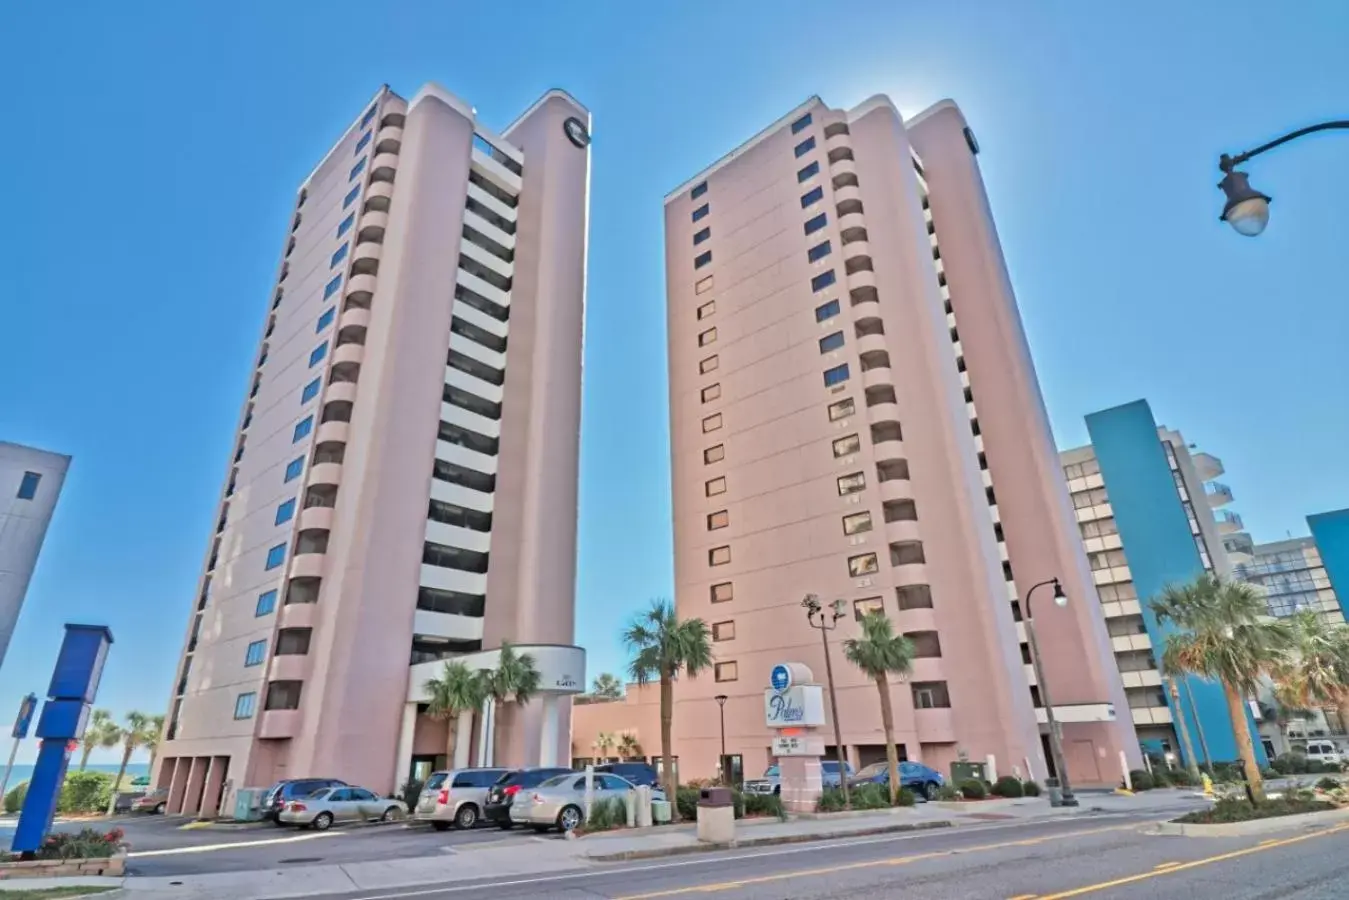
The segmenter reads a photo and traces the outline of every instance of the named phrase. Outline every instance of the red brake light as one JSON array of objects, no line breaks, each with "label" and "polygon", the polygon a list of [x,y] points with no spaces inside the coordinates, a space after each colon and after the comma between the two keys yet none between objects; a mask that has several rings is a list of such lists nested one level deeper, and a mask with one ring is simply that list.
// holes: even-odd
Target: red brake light
[{"label": "red brake light", "polygon": [[302,812],[307,810],[307,807],[302,802],[294,801],[289,804],[290,811],[295,812]]},{"label": "red brake light", "polygon": [[521,789],[520,785],[509,785],[503,789],[503,796],[512,796],[518,793]]},{"label": "red brake light", "polygon": [[449,802],[449,789],[444,789],[439,792],[438,799],[438,803],[442,805],[447,805]]}]

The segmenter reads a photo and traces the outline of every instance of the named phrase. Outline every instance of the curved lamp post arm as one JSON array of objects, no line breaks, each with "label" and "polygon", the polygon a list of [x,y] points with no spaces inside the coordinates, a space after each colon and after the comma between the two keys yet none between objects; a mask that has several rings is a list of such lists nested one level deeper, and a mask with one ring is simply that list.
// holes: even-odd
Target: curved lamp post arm
[{"label": "curved lamp post arm", "polygon": [[1305,135],[1327,130],[1349,129],[1349,120],[1338,120],[1326,122],[1296,130],[1251,150],[1233,156],[1222,154],[1219,161],[1220,170],[1226,174],[1231,172],[1235,166],[1239,165],[1254,157]]},{"label": "curved lamp post arm", "polygon": [[1234,157],[1227,154],[1220,155],[1219,166],[1224,176],[1218,187],[1223,191],[1226,200],[1220,219],[1227,222],[1240,234],[1250,237],[1258,236],[1265,228],[1268,222],[1270,197],[1251,187],[1246,173],[1236,170],[1237,166],[1258,155],[1308,134],[1329,130],[1349,129],[1349,120],[1334,120],[1296,130]]}]

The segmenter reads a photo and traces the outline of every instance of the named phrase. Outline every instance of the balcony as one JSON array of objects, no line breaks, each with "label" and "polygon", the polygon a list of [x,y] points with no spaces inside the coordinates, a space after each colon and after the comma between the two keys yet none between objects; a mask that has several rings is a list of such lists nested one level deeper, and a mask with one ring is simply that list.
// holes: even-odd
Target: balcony
[{"label": "balcony", "polygon": [[854,155],[850,147],[846,146],[833,146],[828,153],[828,158],[831,165],[844,161],[854,161]]},{"label": "balcony", "polygon": [[391,199],[393,191],[393,185],[386,182],[377,182],[369,185],[366,189],[363,213],[380,212],[387,212],[391,204]]},{"label": "balcony", "polygon": [[318,604],[314,602],[294,602],[281,606],[278,616],[278,625],[283,628],[313,628],[321,618]]},{"label": "balcony", "polygon": [[1244,530],[1243,520],[1239,514],[1226,510],[1222,510],[1215,515],[1215,519],[1218,531],[1225,535],[1233,534]]},{"label": "balcony", "polygon": [[375,276],[368,274],[353,274],[348,283],[344,310],[353,308],[366,309],[370,308],[376,284]]},{"label": "balcony", "polygon": [[294,557],[291,562],[290,571],[292,578],[311,578],[316,580],[322,576],[325,557],[323,554],[315,554],[311,553]]},{"label": "balcony", "polygon": [[[270,680],[303,681],[309,676],[311,664],[310,656],[305,655],[274,655],[270,664],[268,676]],[[272,710],[264,712],[264,716],[277,712],[297,712],[288,710]]]},{"label": "balcony", "polygon": [[388,225],[388,213],[375,211],[366,213],[362,216],[357,237],[357,244],[368,243],[382,244]]},{"label": "balcony", "polygon": [[398,163],[398,155],[391,153],[381,153],[374,156],[371,166],[371,182],[386,182],[391,183],[395,181],[396,171]]},{"label": "balcony", "polygon": [[354,403],[358,387],[356,383],[349,381],[342,381],[329,384],[326,396],[326,402],[343,402]]},{"label": "balcony", "polygon": [[1215,509],[1232,502],[1233,496],[1230,487],[1225,484],[1218,482],[1209,482],[1205,484],[1205,491],[1206,497],[1210,506]]},{"label": "balcony", "polygon": [[259,722],[257,736],[263,739],[271,739],[292,738],[300,733],[301,719],[300,710],[296,709],[286,710],[275,709],[262,711],[259,717]]},{"label": "balcony", "polygon": [[351,275],[377,275],[380,262],[382,256],[382,245],[373,243],[363,243],[357,245],[352,254]]},{"label": "balcony", "polygon": [[[335,515],[334,509],[330,507],[318,506],[304,508],[299,515],[298,527],[306,532],[313,530],[318,531],[329,532],[332,528]],[[304,552],[297,548],[297,553]],[[326,548],[326,543],[322,546]]]},{"label": "balcony", "polygon": [[1222,475],[1225,471],[1222,460],[1208,453],[1200,452],[1192,454],[1191,458],[1199,477],[1203,481],[1210,481]]},{"label": "balcony", "polygon": [[403,128],[394,125],[382,126],[376,136],[375,151],[377,155],[388,154],[396,155],[400,152],[403,135]]},{"label": "balcony", "polygon": [[350,427],[348,422],[336,420],[320,423],[315,436],[315,445],[332,444],[345,445],[348,440]]}]

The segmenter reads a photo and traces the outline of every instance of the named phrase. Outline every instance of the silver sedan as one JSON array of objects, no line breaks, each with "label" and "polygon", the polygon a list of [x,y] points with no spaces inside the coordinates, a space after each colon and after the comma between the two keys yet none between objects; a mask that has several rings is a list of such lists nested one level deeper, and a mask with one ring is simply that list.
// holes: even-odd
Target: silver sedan
[{"label": "silver sedan", "polygon": [[281,823],[313,828],[322,831],[339,822],[364,821],[370,820],[391,821],[402,820],[406,815],[406,807],[402,800],[384,797],[363,788],[351,786],[338,786],[321,789],[303,798],[288,801],[278,815]]},{"label": "silver sedan", "polygon": [[[528,825],[540,832],[555,827],[563,831],[574,830],[585,821],[584,806],[586,777],[582,774],[569,773],[553,777],[534,788],[520,791],[510,808],[511,821],[516,824]],[[636,789],[636,785],[616,775],[595,772],[593,800],[594,804],[610,800],[624,801],[627,793]],[[664,799],[664,793],[653,788],[652,799]]]}]

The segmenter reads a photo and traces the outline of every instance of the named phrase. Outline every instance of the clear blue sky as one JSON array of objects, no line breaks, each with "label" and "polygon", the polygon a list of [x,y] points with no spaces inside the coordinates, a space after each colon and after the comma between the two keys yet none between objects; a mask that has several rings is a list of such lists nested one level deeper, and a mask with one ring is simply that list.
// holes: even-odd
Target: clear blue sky
[{"label": "clear blue sky", "polygon": [[1075,3],[850,2],[850,17],[816,22],[820,2],[671,3],[94,3],[9,5],[0,77],[10,89],[0,177],[7,215],[0,219],[0,438],[71,453],[75,460],[0,682],[0,717],[24,691],[43,690],[65,620],[108,622],[117,638],[99,701],[117,710],[163,711],[295,188],[382,82],[407,95],[433,79],[473,103],[487,123],[500,128],[549,87],[565,87],[593,110],[594,130],[577,638],[591,650],[591,673],[622,667],[618,627],[635,606],[672,591],[661,231],[662,194],[814,92],[838,107],[884,91],[908,114],[948,95],[961,103],[981,142],[984,171],[1060,446],[1085,443],[1084,413],[1143,396],[1161,419],[1220,456],[1257,540],[1305,533],[1304,514],[1349,505],[1346,229],[1348,134],[1309,139],[1252,164],[1253,183],[1276,197],[1268,233],[1244,240],[1217,222],[1216,158],[1310,121],[1347,115],[1349,16],[1342,3]]}]

